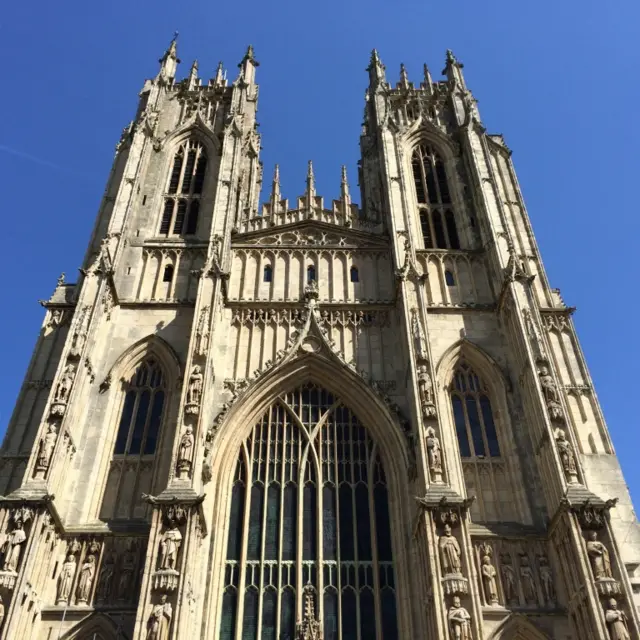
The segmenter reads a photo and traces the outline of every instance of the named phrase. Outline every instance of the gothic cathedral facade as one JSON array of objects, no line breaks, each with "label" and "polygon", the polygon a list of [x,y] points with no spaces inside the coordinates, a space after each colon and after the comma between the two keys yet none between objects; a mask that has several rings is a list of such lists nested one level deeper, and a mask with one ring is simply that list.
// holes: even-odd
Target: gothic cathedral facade
[{"label": "gothic cathedral facade", "polygon": [[0,453],[0,581],[2,638],[45,640],[410,640],[640,640],[640,530],[573,326],[571,309],[548,283],[505,141],[486,131],[457,59],[448,51],[442,80],[433,80],[426,65],[421,83],[411,83],[403,66],[397,84],[390,83],[376,51],[371,55],[359,164],[360,207],[353,202],[344,168],[339,197],[327,206],[316,192],[312,163],[308,163],[305,193],[292,203],[282,197],[277,166],[268,197],[259,205],[263,177],[256,120],[258,63],[250,46],[232,83],[219,67],[213,79],[202,82],[195,62],[186,78],[178,81],[175,39],[161,59],[158,76],[145,82],[135,118],[122,134],[78,282],[59,281],[46,307],[44,323]]}]

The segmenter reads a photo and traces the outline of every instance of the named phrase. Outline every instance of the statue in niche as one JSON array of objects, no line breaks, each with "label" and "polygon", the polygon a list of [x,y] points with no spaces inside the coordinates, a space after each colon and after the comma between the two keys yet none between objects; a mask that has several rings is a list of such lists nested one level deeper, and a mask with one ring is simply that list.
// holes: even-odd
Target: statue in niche
[{"label": "statue in niche", "polygon": [[608,579],[613,579],[609,552],[604,544],[597,539],[597,531],[592,531],[589,535],[589,540],[586,545],[588,554],[590,559],[595,580]]},{"label": "statue in niche", "polygon": [[426,431],[426,438],[428,461],[429,468],[433,475],[435,481],[442,481],[442,457],[440,443],[436,435],[435,429],[433,427],[429,427]]},{"label": "statue in niche", "polygon": [[608,602],[607,608],[605,614],[606,621],[609,628],[609,632],[611,640],[631,640],[631,637],[628,626],[628,622],[626,614],[618,608],[616,599],[611,598]]},{"label": "statue in niche", "polygon": [[555,433],[556,444],[563,468],[569,482],[574,483],[578,481],[577,476],[577,469],[575,461],[575,457],[571,443],[566,438],[565,430],[558,428]]},{"label": "statue in niche", "polygon": [[69,597],[76,570],[76,560],[73,554],[69,554],[63,566],[58,580],[56,600],[57,604],[64,604],[68,602]]},{"label": "statue in niche", "polygon": [[556,600],[556,595],[552,572],[547,558],[544,554],[539,557],[539,573],[545,599],[546,602],[551,605],[555,604]]},{"label": "statue in niche", "polygon": [[129,543],[124,555],[121,566],[117,592],[118,600],[127,601],[130,599],[134,586],[135,580],[134,575],[136,560],[135,547],[133,543]]},{"label": "statue in niche", "polygon": [[75,366],[72,364],[67,364],[63,372],[55,392],[54,401],[61,404],[66,404],[68,401],[70,392],[72,387],[75,370]]},{"label": "statue in niche", "polygon": [[176,522],[173,520],[163,534],[160,543],[160,570],[176,570],[177,559],[182,540],[182,535],[179,530]]},{"label": "statue in niche", "polygon": [[78,603],[86,604],[90,597],[92,587],[96,568],[96,559],[94,555],[89,555],[85,560],[80,570],[80,575],[76,594]]},{"label": "statue in niche", "polygon": [[448,614],[448,618],[451,629],[453,640],[472,640],[471,616],[468,612],[462,605],[459,597],[455,596],[452,601],[452,605],[449,609]]},{"label": "statue in niche", "polygon": [[172,615],[172,609],[171,605],[167,600],[167,596],[162,594],[160,602],[154,606],[147,624],[147,640],[169,640],[169,632]]},{"label": "statue in niche", "polygon": [[190,464],[192,459],[192,455],[194,443],[193,428],[188,424],[181,438],[178,454],[178,466],[181,467],[186,463]]},{"label": "statue in niche", "polygon": [[411,326],[412,330],[416,355],[419,360],[428,360],[428,355],[426,339],[422,326],[419,319],[418,311],[415,307],[412,312]]},{"label": "statue in niche", "polygon": [[518,600],[514,571],[511,558],[509,554],[505,554],[501,556],[501,571],[504,593],[507,604]]},{"label": "statue in niche", "polygon": [[529,563],[529,557],[525,554],[521,554],[520,559],[520,576],[523,589],[523,593],[526,604],[533,604],[537,603],[537,591],[532,568]]},{"label": "statue in niche", "polygon": [[99,573],[97,589],[96,590],[97,600],[104,601],[108,600],[111,594],[115,570],[116,556],[115,552],[110,552],[112,553],[106,554],[101,568]]},{"label": "statue in niche", "polygon": [[560,402],[559,396],[556,384],[547,366],[543,364],[539,370],[539,378],[543,394],[548,404],[552,402],[556,403]]},{"label": "statue in niche", "polygon": [[15,527],[9,534],[3,545],[2,549],[4,556],[3,571],[16,572],[20,557],[22,544],[26,541],[27,537],[24,528],[24,521],[22,515],[17,511],[13,518]]},{"label": "statue in niche", "polygon": [[432,379],[428,371],[428,366],[423,364],[418,367],[418,386],[422,411],[425,418],[432,418],[436,416],[436,408],[434,400],[434,391]]},{"label": "statue in niche", "polygon": [[203,385],[203,374],[200,365],[194,365],[189,381],[187,393],[187,404],[199,406],[201,400]]},{"label": "statue in niche", "polygon": [[55,424],[49,424],[46,435],[40,440],[37,461],[37,468],[43,470],[49,467],[57,437],[57,430]]},{"label": "statue in niche", "polygon": [[485,596],[486,602],[491,605],[498,605],[499,602],[496,579],[497,572],[495,568],[492,564],[490,554],[484,553],[482,560],[482,565],[481,570]]},{"label": "statue in niche", "polygon": [[461,574],[461,553],[459,544],[457,540],[452,534],[451,526],[447,524],[444,528],[444,535],[440,537],[439,544],[442,565],[444,574]]}]

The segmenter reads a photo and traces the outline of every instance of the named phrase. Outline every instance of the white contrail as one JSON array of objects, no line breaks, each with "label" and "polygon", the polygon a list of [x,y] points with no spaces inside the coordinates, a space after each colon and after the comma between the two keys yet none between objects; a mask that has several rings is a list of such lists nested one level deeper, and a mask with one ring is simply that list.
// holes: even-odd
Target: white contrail
[{"label": "white contrail", "polygon": [[0,151],[3,151],[8,154],[23,158],[44,166],[68,173],[89,177],[93,177],[91,175],[71,169],[21,151],[2,144],[0,144]]}]

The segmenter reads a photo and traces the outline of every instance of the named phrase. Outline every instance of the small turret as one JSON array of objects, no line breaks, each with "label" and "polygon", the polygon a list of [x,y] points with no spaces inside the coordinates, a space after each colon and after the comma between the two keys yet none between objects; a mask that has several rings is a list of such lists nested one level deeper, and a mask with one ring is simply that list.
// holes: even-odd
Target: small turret
[{"label": "small turret", "polygon": [[466,88],[464,77],[462,73],[463,64],[459,62],[451,50],[447,49],[445,69],[442,72],[452,84],[460,86],[462,88]]},{"label": "small turret", "polygon": [[403,90],[408,90],[412,88],[412,84],[409,81],[407,72],[404,63],[401,63],[400,68],[400,80],[397,87]]},{"label": "small turret", "polygon": [[213,85],[216,87],[221,87],[225,85],[226,81],[224,74],[223,66],[223,62],[221,61],[217,65],[216,73],[213,80]]},{"label": "small turret", "polygon": [[194,90],[199,83],[198,74],[198,61],[194,60],[191,67],[188,79],[188,90]]},{"label": "small turret", "polygon": [[367,68],[368,73],[369,71],[370,85],[369,85],[371,93],[379,91],[386,83],[385,67],[378,55],[377,49],[373,49],[370,60],[369,66]]},{"label": "small turret", "polygon": [[423,88],[427,89],[430,93],[433,92],[433,82],[431,74],[426,62],[423,67],[424,81]]},{"label": "small turret", "polygon": [[238,66],[240,69],[239,79],[242,78],[246,84],[255,84],[255,69],[259,66],[259,62],[255,59],[253,46],[249,45],[245,54]]},{"label": "small turret", "polygon": [[165,82],[170,82],[175,78],[177,70],[177,65],[181,62],[177,56],[177,44],[178,32],[175,32],[172,40],[169,46],[159,61],[161,66],[158,76],[158,79],[162,80]]}]

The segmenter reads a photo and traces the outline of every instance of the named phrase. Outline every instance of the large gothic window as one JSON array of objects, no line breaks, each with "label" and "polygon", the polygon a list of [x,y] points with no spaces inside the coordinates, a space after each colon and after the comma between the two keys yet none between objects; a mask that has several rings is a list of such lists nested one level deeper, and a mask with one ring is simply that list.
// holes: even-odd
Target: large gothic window
[{"label": "large gothic window", "polygon": [[317,615],[321,622],[325,640],[394,640],[398,639],[395,588],[386,480],[378,450],[360,421],[338,398],[310,384],[285,395],[268,410],[244,443],[238,459],[232,490],[220,640],[294,640],[297,612],[302,610],[303,589],[310,585],[314,590]]},{"label": "large gothic window", "polygon": [[425,144],[421,144],[414,151],[412,158],[412,167],[416,191],[421,229],[425,248],[452,249],[459,249],[460,245],[452,205],[450,191],[443,160],[431,147]]},{"label": "large gothic window", "polygon": [[163,210],[160,227],[160,235],[191,235],[196,233],[200,206],[200,198],[202,193],[207,163],[206,153],[201,143],[196,140],[192,139],[184,143],[175,154],[169,179],[163,202]]},{"label": "large gothic window", "polygon": [[467,362],[463,360],[457,365],[450,391],[453,414],[468,495],[475,495],[476,499],[472,507],[472,519],[479,521],[505,521],[518,519],[514,513],[513,500],[505,464],[498,437],[491,403],[486,385]]},{"label": "large gothic window", "polygon": [[101,509],[101,519],[127,519],[144,517],[146,510],[140,499],[141,493],[150,493],[155,454],[157,448],[165,401],[165,383],[161,367],[155,359],[149,358],[139,365],[129,381],[124,382],[124,394],[119,419],[117,434]]}]

